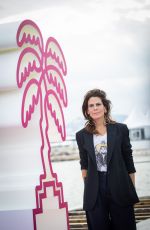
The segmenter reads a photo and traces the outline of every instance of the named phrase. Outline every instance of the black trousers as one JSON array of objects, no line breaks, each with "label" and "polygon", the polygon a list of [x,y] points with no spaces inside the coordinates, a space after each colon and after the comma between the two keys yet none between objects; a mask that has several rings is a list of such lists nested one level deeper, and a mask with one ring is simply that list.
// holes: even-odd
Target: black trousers
[{"label": "black trousers", "polygon": [[86,214],[88,226],[88,230],[136,230],[136,225],[134,212],[134,208],[133,206],[129,206],[123,207],[116,204],[112,201],[108,194],[107,179],[107,173],[99,172],[99,192],[98,196],[97,201],[93,209],[89,211],[86,211]]}]

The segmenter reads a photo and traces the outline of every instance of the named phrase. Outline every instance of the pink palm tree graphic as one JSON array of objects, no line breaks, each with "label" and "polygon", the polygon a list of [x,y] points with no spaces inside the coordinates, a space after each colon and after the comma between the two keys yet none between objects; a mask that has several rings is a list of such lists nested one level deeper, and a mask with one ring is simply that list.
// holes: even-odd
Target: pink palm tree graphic
[{"label": "pink palm tree graphic", "polygon": [[[39,229],[47,229],[42,222],[39,225],[41,216],[43,217],[44,209],[44,201],[48,196],[49,189],[52,188],[54,196],[57,197],[59,205],[58,210],[65,210],[66,225],[67,227],[63,230],[69,229],[68,212],[68,206],[66,202],[64,202],[62,183],[58,181],[57,174],[53,172],[50,156],[51,151],[51,147],[48,135],[48,132],[52,130],[49,126],[49,117],[53,120],[56,129],[56,133],[60,135],[61,139],[64,141],[66,137],[64,114],[63,113],[62,107],[67,107],[67,93],[64,78],[67,72],[66,62],[61,48],[55,38],[49,37],[46,43],[45,51],[44,47],[42,35],[37,25],[32,20],[25,20],[20,25],[17,32],[17,45],[22,49],[18,60],[16,77],[17,75],[17,82],[18,88],[22,88],[24,89],[22,102],[21,117],[23,127],[26,128],[35,110],[35,108],[39,103],[40,109],[40,113],[39,124],[42,144],[40,150],[43,169],[43,173],[40,177],[40,182],[38,186],[36,186],[36,209],[33,209],[34,230]],[[49,221],[60,221],[58,220],[51,220],[49,215]],[[51,203],[47,204],[50,208]]]}]

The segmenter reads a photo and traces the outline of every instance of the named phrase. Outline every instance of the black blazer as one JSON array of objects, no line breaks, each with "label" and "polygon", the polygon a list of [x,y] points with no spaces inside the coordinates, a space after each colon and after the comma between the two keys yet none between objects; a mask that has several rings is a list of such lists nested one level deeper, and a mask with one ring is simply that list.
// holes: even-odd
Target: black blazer
[{"label": "black blazer", "polygon": [[[108,185],[108,189],[110,197],[113,201],[119,205],[123,206],[132,205],[140,201],[139,200],[129,174],[135,172],[135,169],[132,156],[132,151],[129,136],[129,130],[125,124],[117,123],[112,124],[108,124],[107,127],[107,169]],[[76,138],[79,150],[80,158],[81,169],[87,169],[87,176],[85,182],[84,190],[83,207],[84,210],[89,210],[93,208],[97,199],[99,182],[98,181],[98,173],[97,169],[95,153],[93,141],[93,134],[90,133],[84,128],[76,133]]]}]

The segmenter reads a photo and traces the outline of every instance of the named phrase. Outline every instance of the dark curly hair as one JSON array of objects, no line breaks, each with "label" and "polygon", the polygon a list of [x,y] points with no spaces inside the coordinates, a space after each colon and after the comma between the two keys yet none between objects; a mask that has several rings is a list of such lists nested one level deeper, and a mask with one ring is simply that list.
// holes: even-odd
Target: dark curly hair
[{"label": "dark curly hair", "polygon": [[96,129],[95,123],[94,123],[93,119],[89,116],[87,112],[88,108],[88,102],[91,97],[99,97],[102,101],[103,104],[106,109],[106,112],[104,116],[105,122],[106,124],[111,123],[115,123],[115,121],[111,119],[111,114],[110,116],[111,108],[111,101],[107,99],[106,94],[103,90],[98,89],[94,89],[89,91],[85,94],[84,99],[82,106],[82,112],[84,116],[87,121],[86,120],[85,126],[86,130],[90,132],[91,133],[96,134],[99,132]]}]

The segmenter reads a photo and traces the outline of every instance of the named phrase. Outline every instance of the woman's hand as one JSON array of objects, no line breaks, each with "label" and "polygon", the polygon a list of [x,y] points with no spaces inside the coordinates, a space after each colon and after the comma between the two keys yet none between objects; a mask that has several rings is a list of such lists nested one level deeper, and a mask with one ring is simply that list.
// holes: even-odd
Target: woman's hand
[{"label": "woman's hand", "polygon": [[130,176],[130,177],[135,188],[135,175],[136,174],[132,173],[128,175]]}]

